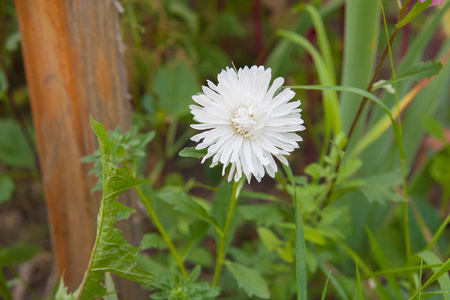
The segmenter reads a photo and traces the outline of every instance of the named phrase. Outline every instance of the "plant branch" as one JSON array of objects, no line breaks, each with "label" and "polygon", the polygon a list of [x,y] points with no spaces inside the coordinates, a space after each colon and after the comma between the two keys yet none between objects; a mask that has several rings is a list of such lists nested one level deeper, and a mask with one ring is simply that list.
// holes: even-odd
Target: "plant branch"
[{"label": "plant branch", "polygon": [[[392,45],[396,37],[399,30],[398,23],[402,20],[405,15],[407,7],[410,1],[411,0],[406,0],[401,9],[399,15],[396,25],[389,39],[389,44],[385,48],[376,66],[375,71],[367,87],[366,91],[371,92],[374,84],[377,79],[383,63],[389,51],[390,46]],[[367,102],[367,97],[364,97],[361,102],[354,119],[350,127],[349,132],[347,136],[347,144],[343,147],[342,151],[345,153],[350,142],[352,136],[356,127],[356,125],[360,118],[364,107]],[[337,180],[340,167],[343,160],[339,160],[336,165],[335,170],[336,175],[332,181],[326,197],[326,199],[329,199],[335,188]]]}]

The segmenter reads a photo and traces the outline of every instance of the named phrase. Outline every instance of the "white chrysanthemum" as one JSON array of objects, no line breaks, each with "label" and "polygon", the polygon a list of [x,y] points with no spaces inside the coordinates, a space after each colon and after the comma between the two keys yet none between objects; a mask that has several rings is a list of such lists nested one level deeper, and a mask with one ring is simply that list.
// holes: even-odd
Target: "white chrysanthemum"
[{"label": "white chrysanthemum", "polygon": [[297,142],[303,139],[294,132],[305,130],[299,107],[301,101],[289,102],[296,94],[288,88],[281,91],[278,95],[274,96],[276,92],[284,82],[283,77],[276,78],[270,88],[271,68],[265,70],[263,66],[254,66],[249,69],[246,65],[245,69],[239,69],[237,73],[228,67],[219,74],[217,86],[208,80],[208,87],[203,86],[203,93],[192,97],[198,105],[191,105],[190,108],[195,120],[201,124],[191,125],[196,130],[206,130],[190,138],[196,142],[200,142],[195,149],[202,149],[207,148],[207,152],[202,161],[212,157],[211,168],[219,163],[223,163],[223,176],[227,165],[232,164],[228,179],[238,181],[245,174],[249,182],[253,175],[259,182],[266,172],[273,178],[278,169],[274,157],[287,165],[288,163],[284,155],[289,155],[294,149],[299,147]]}]

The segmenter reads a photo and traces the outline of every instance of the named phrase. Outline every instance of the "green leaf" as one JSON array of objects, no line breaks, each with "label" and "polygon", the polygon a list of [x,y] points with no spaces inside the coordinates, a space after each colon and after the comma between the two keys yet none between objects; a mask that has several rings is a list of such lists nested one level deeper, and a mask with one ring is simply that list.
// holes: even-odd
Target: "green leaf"
[{"label": "green leaf", "polygon": [[428,0],[423,3],[421,1],[417,1],[416,3],[406,16],[397,24],[397,27],[400,28],[404,26],[409,23],[416,17],[424,10],[429,7],[432,2],[431,0]]},{"label": "green leaf", "polygon": [[257,230],[258,235],[262,242],[266,247],[269,251],[274,251],[274,250],[282,245],[282,241],[269,229],[265,227],[258,227]]},{"label": "green leaf", "polygon": [[152,248],[157,249],[167,249],[167,244],[164,240],[159,234],[155,233],[148,233],[143,236],[140,249],[144,250]]},{"label": "green leaf", "polygon": [[55,299],[58,300],[76,300],[78,296],[79,292],[80,291],[77,291],[72,294],[68,293],[68,289],[64,284],[63,278],[61,278],[58,288],[58,289],[55,295]]},{"label": "green leaf", "polygon": [[197,74],[186,66],[185,62],[176,62],[176,65],[172,67],[166,66],[159,69],[154,80],[153,86],[153,90],[156,94],[158,98],[158,106],[174,117],[178,118],[189,113],[189,106],[192,102],[191,97],[199,92],[197,86],[198,86],[197,79]]},{"label": "green leaf", "polygon": [[153,279],[153,275],[137,267],[136,260],[139,250],[128,243],[121,232],[114,225],[116,221],[127,218],[134,211],[121,203],[116,201],[117,197],[126,190],[136,185],[148,182],[146,179],[135,179],[129,171],[116,168],[116,162],[125,155],[124,148],[112,140],[105,131],[103,124],[96,121],[91,117],[91,124],[99,143],[102,163],[103,183],[103,196],[97,220],[97,235],[89,265],[82,283],[78,290],[79,294],[79,299],[94,299],[106,295],[106,289],[101,284],[105,272],[111,272],[130,280],[138,282],[144,287],[148,287]]},{"label": "green leaf", "polygon": [[326,282],[322,293],[321,300],[325,300],[327,292],[328,284],[329,279],[331,271],[328,274]]},{"label": "green leaf", "polygon": [[23,263],[31,259],[35,255],[39,252],[40,248],[36,246],[32,245],[21,245],[19,246],[12,246],[5,248],[0,248],[0,266],[12,266]]},{"label": "green leaf", "polygon": [[354,93],[367,98],[371,100],[380,106],[390,118],[392,125],[394,136],[396,140],[400,153],[401,157],[403,158],[405,157],[403,144],[403,140],[400,129],[398,123],[394,119],[390,111],[384,103],[377,97],[373,94],[361,89],[352,87],[344,86],[331,86],[309,85],[299,85],[295,86],[289,86],[290,88],[295,89],[302,89],[323,90],[327,90],[344,91]]},{"label": "green leaf", "polygon": [[206,210],[201,205],[196,202],[190,197],[182,192],[170,191],[160,195],[160,198],[164,201],[174,206],[174,209],[186,214],[190,215],[207,222],[214,226],[220,233],[220,228],[217,222],[214,217],[210,216]]},{"label": "green leaf", "polygon": [[443,190],[444,197],[450,196],[450,145],[448,145],[436,154],[432,159],[430,163],[430,175],[434,180],[440,184]]},{"label": "green leaf", "polygon": [[[428,265],[441,264],[442,264],[441,268],[432,268],[433,271],[435,275],[438,274],[442,275],[438,277],[433,275],[433,276],[429,281],[434,277],[435,277],[433,281],[437,279],[441,289],[444,290],[450,290],[450,277],[448,273],[447,275],[448,269],[445,273],[441,273],[443,267],[445,271],[445,269],[444,265],[440,259],[433,252],[429,251],[424,251],[417,254],[417,256],[418,256],[424,260]],[[427,286],[432,283],[432,281],[428,283],[428,280],[427,282],[422,288],[421,286],[421,291],[427,287],[425,286]],[[444,295],[444,299],[448,300],[450,297],[449,295]],[[445,262],[448,264],[449,261]]]},{"label": "green leaf", "polygon": [[0,262],[0,296],[2,296],[4,300],[12,300],[13,298],[11,292],[8,287],[7,284],[6,280],[3,273],[3,266]]},{"label": "green leaf", "polygon": [[1,139],[0,146],[0,161],[4,162],[6,165],[16,167],[24,167],[33,168],[33,155],[28,145],[25,137],[19,125],[15,120],[11,119],[0,119],[0,135]]},{"label": "green leaf", "polygon": [[444,129],[442,124],[434,118],[426,114],[421,115],[421,120],[426,129],[430,135],[442,141],[445,141],[444,133]]},{"label": "green leaf", "polygon": [[[366,231],[370,240],[371,248],[379,265],[383,271],[391,268],[389,263],[381,248],[370,230],[366,227]],[[385,275],[390,287],[392,288],[397,298],[397,299],[401,299],[400,288],[397,280],[393,274],[387,274]]]},{"label": "green leaf", "polygon": [[0,204],[4,202],[5,202],[9,201],[12,197],[15,186],[14,182],[9,175],[0,175]]},{"label": "green leaf", "polygon": [[204,157],[207,153],[207,149],[197,150],[196,151],[195,147],[187,147],[185,148],[179,152],[179,156],[184,157],[188,157],[197,158],[199,159]]},{"label": "green leaf", "polygon": [[281,222],[284,218],[284,215],[279,205],[271,203],[266,204],[260,204],[240,205],[238,209],[240,214],[245,220],[250,221],[254,221],[257,225],[268,226]]},{"label": "green leaf", "polygon": [[265,299],[269,299],[270,296],[267,284],[257,271],[251,269],[240,264],[231,262],[229,261],[225,261],[225,264],[236,280],[240,288],[243,288],[249,297],[256,296]]},{"label": "green leaf", "polygon": [[401,175],[402,177],[401,171],[395,170],[391,172],[361,178],[363,184],[356,188],[371,202],[377,202],[383,205],[385,205],[387,201],[396,202],[403,202],[405,201],[404,197],[400,194],[392,190],[392,187],[398,185],[402,180]]},{"label": "green leaf", "polygon": [[107,295],[102,299],[104,300],[119,300],[117,296],[115,286],[110,273],[106,271],[105,276],[105,283],[106,291]]},{"label": "green leaf", "polygon": [[[402,72],[396,76],[396,82],[399,82],[408,80],[412,80],[417,81],[425,78],[429,78],[435,75],[437,75],[442,68],[443,67],[442,63],[435,61],[430,61],[425,62],[421,62]],[[384,86],[393,84],[393,79],[381,82],[383,83],[378,86]]]}]

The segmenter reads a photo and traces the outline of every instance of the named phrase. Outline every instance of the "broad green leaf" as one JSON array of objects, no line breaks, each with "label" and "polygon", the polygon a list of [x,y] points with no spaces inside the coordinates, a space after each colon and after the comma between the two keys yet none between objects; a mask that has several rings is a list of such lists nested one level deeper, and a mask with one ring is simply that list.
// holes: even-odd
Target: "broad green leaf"
[{"label": "broad green leaf", "polygon": [[236,280],[240,288],[244,289],[249,297],[251,297],[254,295],[260,298],[266,299],[270,299],[270,296],[267,284],[257,271],[254,270],[237,263],[234,263],[229,261],[225,261],[226,266]]},{"label": "broad green leaf", "polygon": [[4,163],[9,166],[25,167],[32,168],[33,166],[33,155],[30,149],[22,130],[19,125],[15,120],[11,119],[0,119],[0,135],[1,139],[0,146],[0,160]]},{"label": "broad green leaf", "polygon": [[167,249],[167,244],[164,240],[159,234],[155,233],[148,233],[143,236],[141,243],[140,249],[142,250],[151,249],[149,248],[158,249]]},{"label": "broad green leaf", "polygon": [[[346,0],[345,3],[344,33],[341,80],[341,85],[345,86],[349,86],[362,89],[366,89],[374,72],[377,55],[380,25],[380,10],[379,1]],[[343,130],[347,133],[359,107],[361,100],[361,96],[344,91],[340,96],[340,107]],[[351,142],[351,145],[358,137],[361,121],[354,133],[354,138]],[[352,145],[347,148],[351,149]]]},{"label": "broad green leaf", "polygon": [[[368,235],[370,242],[371,248],[374,254],[379,266],[384,270],[389,269],[391,268],[389,263],[381,248],[370,230],[366,227],[366,231]],[[386,278],[390,286],[393,290],[397,298],[397,299],[401,299],[400,288],[397,280],[393,274],[385,274]]]},{"label": "broad green leaf", "polygon": [[153,90],[156,94],[158,98],[158,106],[174,117],[178,118],[189,113],[189,106],[192,102],[191,97],[199,92],[197,86],[198,86],[197,79],[197,74],[186,66],[185,62],[176,62],[175,66],[166,66],[159,69],[153,83]]},{"label": "broad green leaf", "polygon": [[117,197],[126,190],[134,186],[148,182],[148,180],[134,178],[130,172],[116,167],[116,162],[125,155],[124,148],[111,139],[106,132],[103,125],[91,118],[91,125],[98,139],[102,162],[103,184],[103,196],[97,220],[97,235],[89,265],[82,283],[78,290],[79,294],[79,299],[94,299],[106,295],[106,289],[100,284],[104,278],[104,272],[111,272],[130,280],[138,282],[144,287],[148,287],[153,278],[153,275],[138,268],[136,260],[139,250],[128,243],[125,239],[123,235],[114,224],[119,220],[128,218],[133,211],[121,203],[116,201]]},{"label": "broad green leaf", "polygon": [[160,198],[164,201],[174,206],[174,209],[179,211],[185,214],[190,215],[207,222],[214,226],[216,229],[220,231],[217,221],[211,216],[208,213],[201,205],[196,202],[189,196],[181,192],[173,191],[160,194]]},{"label": "broad green leaf", "polygon": [[0,204],[4,202],[6,202],[10,200],[13,194],[15,187],[14,181],[12,180],[10,176],[6,175],[0,175]]},{"label": "broad green leaf", "polygon": [[[424,251],[417,254],[420,258],[421,258],[429,265],[437,264],[441,264],[441,268],[437,267],[432,269],[434,273],[434,274],[438,274],[444,265],[443,265],[441,260],[434,253],[430,251]],[[444,290],[450,290],[450,277],[447,269],[447,271],[441,274],[441,276],[434,279],[435,280],[437,279],[441,289]],[[444,299],[448,300],[449,298],[450,300],[450,295],[444,295]],[[421,289],[421,291],[426,288],[425,284]],[[428,285],[427,286],[433,282],[428,283],[427,281]]]},{"label": "broad green leaf", "polygon": [[196,151],[195,147],[187,147],[185,148],[179,152],[179,156],[184,157],[188,157],[197,158],[199,159],[204,157],[207,153],[207,149],[197,150]]}]

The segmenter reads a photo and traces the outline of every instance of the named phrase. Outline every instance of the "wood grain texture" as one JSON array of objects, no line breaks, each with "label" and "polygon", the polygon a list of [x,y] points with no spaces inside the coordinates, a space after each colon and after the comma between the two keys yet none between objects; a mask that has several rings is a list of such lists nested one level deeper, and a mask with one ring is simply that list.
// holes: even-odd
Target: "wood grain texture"
[{"label": "wood grain texture", "polygon": [[129,99],[123,53],[124,48],[120,37],[119,14],[113,1],[69,0],[52,0],[46,1],[24,0],[15,0],[22,39],[22,46],[40,161],[56,264],[60,275],[64,273],[64,280],[72,291],[78,287],[84,274],[91,252],[96,232],[96,217],[99,205],[100,194],[90,194],[90,190],[95,182],[94,178],[86,175],[92,166],[80,163],[82,157],[92,153],[97,147],[97,142],[90,126],[89,115],[102,122],[108,131],[120,124],[123,129],[129,129],[131,122],[131,103]]}]

